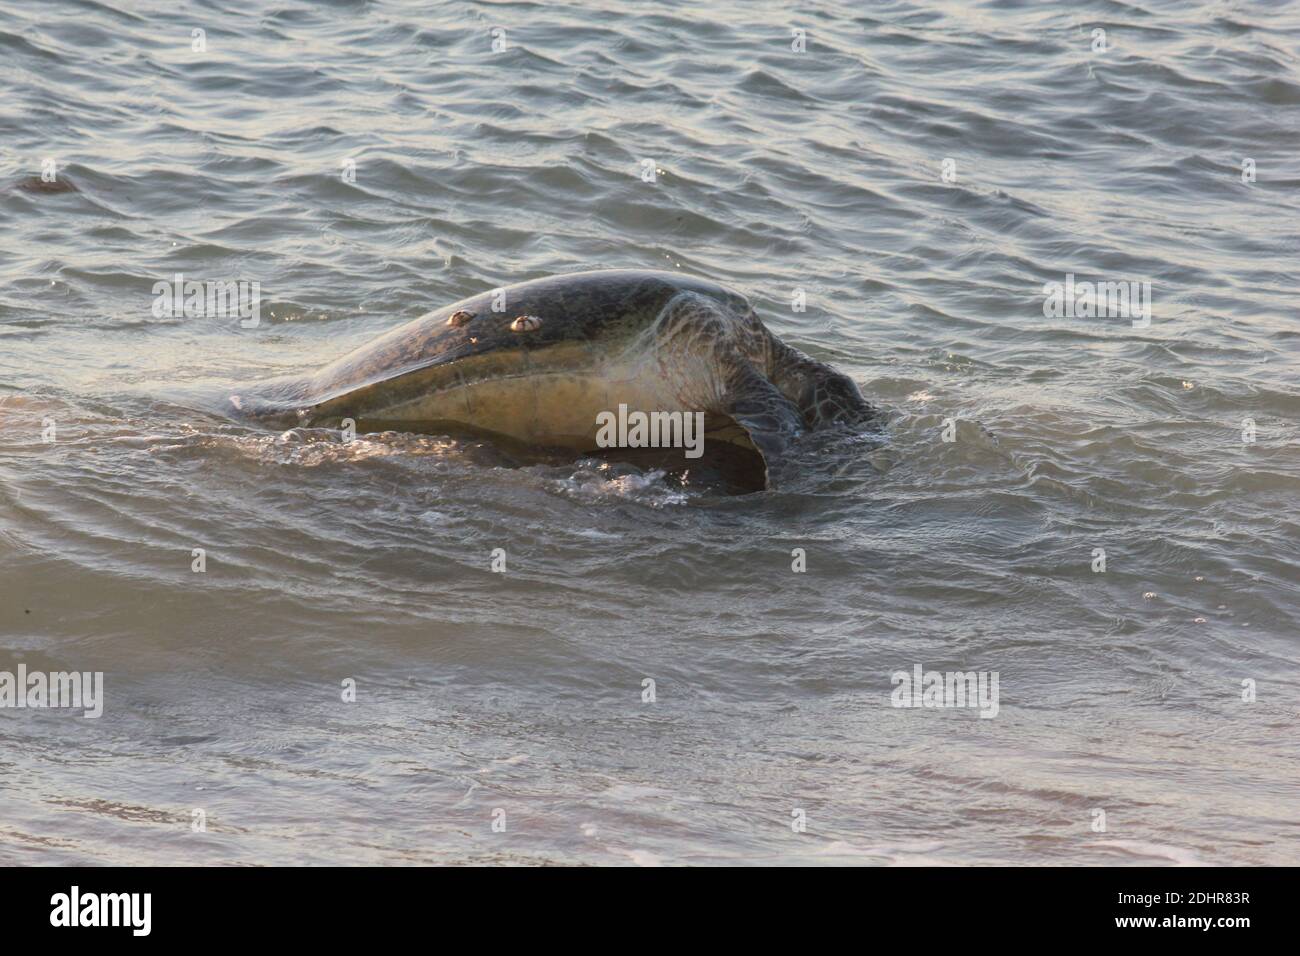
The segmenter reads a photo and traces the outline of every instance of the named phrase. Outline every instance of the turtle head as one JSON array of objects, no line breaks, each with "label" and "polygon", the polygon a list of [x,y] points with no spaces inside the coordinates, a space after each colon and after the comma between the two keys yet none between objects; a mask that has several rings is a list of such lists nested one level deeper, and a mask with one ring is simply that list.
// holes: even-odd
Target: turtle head
[{"label": "turtle head", "polygon": [[878,410],[864,399],[856,383],[848,376],[782,343],[776,343],[778,347],[774,349],[771,379],[778,389],[797,406],[807,426],[814,429],[832,425],[859,426],[868,424],[878,417]]}]

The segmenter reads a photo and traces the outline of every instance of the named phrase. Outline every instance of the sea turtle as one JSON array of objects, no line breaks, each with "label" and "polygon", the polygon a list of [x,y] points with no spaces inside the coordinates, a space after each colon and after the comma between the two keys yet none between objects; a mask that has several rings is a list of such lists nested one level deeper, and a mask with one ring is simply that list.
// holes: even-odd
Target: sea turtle
[{"label": "sea turtle", "polygon": [[790,442],[806,431],[834,424],[861,425],[877,415],[850,378],[788,346],[765,328],[745,297],[707,280],[670,272],[610,270],[551,276],[485,292],[446,306],[389,331],[306,378],[279,381],[229,400],[240,413],[283,426],[334,427],[351,418],[359,432],[389,429],[419,430],[458,429],[503,436],[533,445],[589,451],[599,448],[602,415],[703,412],[705,442],[724,442],[762,455],[764,485],[771,486]]}]

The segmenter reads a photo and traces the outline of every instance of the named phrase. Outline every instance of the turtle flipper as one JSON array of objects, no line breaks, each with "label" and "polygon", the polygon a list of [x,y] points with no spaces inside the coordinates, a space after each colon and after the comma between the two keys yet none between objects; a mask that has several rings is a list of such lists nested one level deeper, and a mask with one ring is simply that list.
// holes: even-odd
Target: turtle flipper
[{"label": "turtle flipper", "polygon": [[[669,375],[673,388],[686,406],[702,406],[733,421],[740,428],[731,427],[723,440],[757,451],[762,460],[764,487],[773,488],[783,473],[790,443],[805,431],[800,407],[766,376],[770,335],[752,312],[741,316],[708,297],[687,291],[675,296],[662,312],[655,330],[661,368]],[[708,381],[706,390],[700,391],[700,380]]]},{"label": "turtle flipper", "polygon": [[738,362],[731,370],[725,382],[725,400],[722,410],[744,429],[749,439],[764,461],[767,487],[772,488],[781,483],[790,444],[803,433],[803,422],[798,408],[748,362]]}]

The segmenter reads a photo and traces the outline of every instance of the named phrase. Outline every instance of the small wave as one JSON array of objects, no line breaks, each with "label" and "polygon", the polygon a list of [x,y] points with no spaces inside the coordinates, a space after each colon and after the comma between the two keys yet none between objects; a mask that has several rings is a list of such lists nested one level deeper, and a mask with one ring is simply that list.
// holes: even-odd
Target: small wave
[{"label": "small wave", "polygon": [[577,469],[566,477],[551,480],[558,494],[580,500],[620,500],[631,501],[657,508],[686,505],[692,500],[692,494],[679,485],[675,487],[664,470],[656,469],[644,472],[630,465],[621,465],[594,459],[585,459],[577,462]]}]

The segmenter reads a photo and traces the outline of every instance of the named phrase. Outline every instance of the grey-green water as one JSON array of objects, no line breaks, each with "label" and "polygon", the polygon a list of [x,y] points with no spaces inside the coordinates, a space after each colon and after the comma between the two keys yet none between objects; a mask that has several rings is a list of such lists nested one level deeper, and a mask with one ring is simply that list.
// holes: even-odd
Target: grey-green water
[{"label": "grey-green water", "polygon": [[[1294,2],[719,4],[0,2],[0,669],[104,671],[104,716],[0,708],[0,862],[341,863],[488,861],[612,863],[1296,863],[1299,859],[1300,322],[1295,303],[1300,227],[1300,11]],[[186,396],[312,369],[395,325],[461,296],[539,275],[602,267],[668,268],[718,280],[748,295],[779,336],[849,373],[890,416],[886,444],[827,448],[805,481],[781,492],[733,498],[579,460],[516,467],[493,446],[431,436],[277,435],[213,416]],[[999,715],[891,707],[891,672],[914,667],[1000,673]],[[262,283],[262,322],[153,316],[151,286],[175,275]],[[1152,319],[1045,317],[1043,287],[1067,278],[1151,283]],[[35,187],[47,158],[75,193]]]}]

